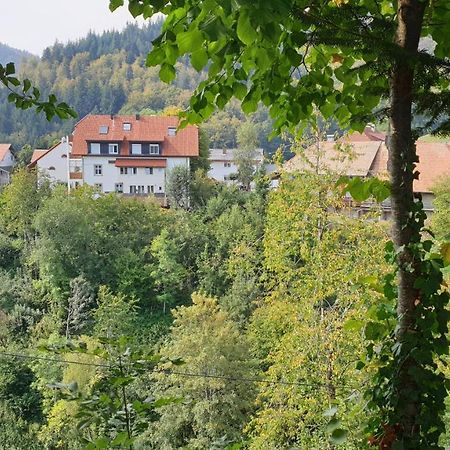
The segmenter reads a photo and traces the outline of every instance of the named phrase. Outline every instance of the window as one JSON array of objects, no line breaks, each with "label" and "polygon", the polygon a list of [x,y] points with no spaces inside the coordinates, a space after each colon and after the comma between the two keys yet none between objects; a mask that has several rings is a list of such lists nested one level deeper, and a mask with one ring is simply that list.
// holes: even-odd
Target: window
[{"label": "window", "polygon": [[90,146],[90,153],[93,154],[100,154],[100,143],[91,143]]},{"label": "window", "polygon": [[158,154],[160,153],[159,148],[159,144],[150,144],[149,151],[150,154]]},{"label": "window", "polygon": [[124,122],[123,125],[123,131],[131,131],[131,123]]},{"label": "window", "polygon": [[145,186],[139,186],[131,185],[130,188],[130,194],[144,194],[145,192]]},{"label": "window", "polygon": [[48,170],[53,171],[55,170],[55,167],[54,166],[50,166],[48,169]]},{"label": "window", "polygon": [[176,134],[176,127],[168,127],[168,136],[175,136]]},{"label": "window", "polygon": [[147,193],[154,193],[154,185],[149,185],[151,186],[147,186]]},{"label": "window", "polygon": [[98,191],[102,192],[102,184],[100,183],[95,183],[94,186]]},{"label": "window", "polygon": [[162,191],[162,186],[159,186],[159,191]]},{"label": "window", "polygon": [[131,145],[131,153],[134,154],[142,154],[142,146],[143,145],[134,143],[132,144]]},{"label": "window", "polygon": [[231,167],[231,163],[229,162],[225,162],[224,165],[224,167]]},{"label": "window", "polygon": [[130,168],[132,174],[135,175],[137,174],[137,168],[135,167],[131,167],[133,168]]},{"label": "window", "polygon": [[115,192],[118,193],[123,193],[123,183],[116,183],[115,186]]},{"label": "window", "polygon": [[154,174],[153,173],[153,168],[149,167],[145,168],[145,174],[150,175]]},{"label": "window", "polygon": [[103,175],[102,174],[102,165],[94,165],[94,175],[99,176]]},{"label": "window", "polygon": [[112,154],[118,154],[119,150],[119,147],[117,143],[110,143],[109,146],[109,153]]},{"label": "window", "polygon": [[120,167],[120,174],[123,175],[127,175],[128,173],[128,168],[126,167]]},{"label": "window", "polygon": [[100,126],[99,129],[99,134],[107,134],[108,132],[108,126]]}]

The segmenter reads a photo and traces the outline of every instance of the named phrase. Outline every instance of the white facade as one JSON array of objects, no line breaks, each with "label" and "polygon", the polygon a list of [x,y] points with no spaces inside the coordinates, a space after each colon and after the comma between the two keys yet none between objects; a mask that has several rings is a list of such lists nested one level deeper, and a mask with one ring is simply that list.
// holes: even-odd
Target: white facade
[{"label": "white facade", "polygon": [[87,184],[98,188],[98,190],[105,193],[112,192],[135,195],[146,194],[165,194],[165,188],[166,172],[176,166],[181,165],[189,166],[189,157],[170,157],[166,158],[167,167],[137,167],[143,160],[136,158],[136,167],[133,167],[133,163],[127,157],[127,167],[116,167],[116,158],[119,162],[121,159],[106,155],[104,156],[83,156],[82,163],[83,182]]},{"label": "white facade", "polygon": [[9,149],[5,154],[3,158],[0,162],[0,168],[9,168],[14,166],[15,164],[15,158],[11,151]]},{"label": "white facade", "polygon": [[64,138],[60,143],[53,147],[36,161],[36,165],[39,177],[48,179],[52,184],[61,183],[67,184],[68,179],[69,163],[68,157],[70,152],[70,145]]},{"label": "white facade", "polygon": [[[234,161],[234,153],[235,149],[210,149],[209,161],[210,163],[210,169],[208,172],[208,176],[218,181],[227,183],[228,184],[234,183],[233,176],[237,174],[238,168]],[[254,166],[255,170],[263,164],[263,149],[255,149],[255,157]]]},{"label": "white facade", "polygon": [[7,149],[5,148],[9,147],[9,144],[1,144],[3,147],[2,151],[3,157],[0,161],[0,186],[7,185],[10,181],[10,175],[15,164],[15,158],[13,154],[9,148]]}]

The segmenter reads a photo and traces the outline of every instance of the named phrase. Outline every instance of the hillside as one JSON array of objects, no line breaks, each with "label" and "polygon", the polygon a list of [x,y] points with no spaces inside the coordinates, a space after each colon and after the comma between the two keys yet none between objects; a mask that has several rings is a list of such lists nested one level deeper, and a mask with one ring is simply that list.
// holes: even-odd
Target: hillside
[{"label": "hillside", "polygon": [[[182,61],[177,64],[178,78],[172,85],[163,84],[158,78],[158,68],[146,68],[144,59],[151,48],[151,41],[158,35],[161,25],[160,21],[140,27],[131,23],[122,32],[111,31],[100,34],[91,33],[78,41],[65,44],[57,43],[44,51],[41,59],[30,57],[22,64],[20,71],[22,77],[27,77],[38,86],[44,96],[53,91],[59,98],[74,107],[80,119],[88,113],[115,114],[121,113],[160,114],[167,108],[185,108],[188,104],[189,98],[201,75]],[[6,91],[0,91],[0,116],[4,118],[0,123],[0,141],[12,142],[18,149],[27,143],[35,147],[45,147],[71,131],[75,120],[62,122],[56,119],[49,123],[42,117],[38,116],[32,111],[19,111],[6,101]],[[237,129],[244,120],[238,104],[234,104],[215,114],[204,127],[210,138],[210,146],[215,147],[235,147],[237,143]],[[260,146],[272,152],[278,147],[279,141],[267,141],[271,130],[271,122],[265,109],[261,109],[251,119],[257,131]]]},{"label": "hillside", "polygon": [[5,64],[9,62],[14,62],[17,66],[24,58],[28,58],[32,56],[32,54],[26,51],[14,48],[0,42],[0,64]]}]

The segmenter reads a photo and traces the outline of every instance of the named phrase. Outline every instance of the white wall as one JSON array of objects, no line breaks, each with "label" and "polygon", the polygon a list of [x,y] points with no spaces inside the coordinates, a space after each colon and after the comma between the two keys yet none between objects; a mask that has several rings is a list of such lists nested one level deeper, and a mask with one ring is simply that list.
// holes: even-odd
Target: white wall
[{"label": "white wall", "polygon": [[[146,194],[148,191],[148,186],[154,186],[154,193],[161,194],[165,193],[165,178],[166,168],[153,168],[153,174],[145,174],[145,168],[137,167],[137,174],[133,174],[130,168],[128,168],[128,174],[120,174],[120,167],[116,167],[114,163],[116,158],[104,155],[106,156],[89,156],[83,157],[83,181],[92,186],[98,184],[102,185],[102,192],[115,192],[116,184],[123,183],[123,194],[130,194],[130,186],[143,186]],[[189,166],[189,158],[181,158],[167,158],[167,169],[169,170],[177,165],[183,164]],[[95,175],[95,165],[102,165],[102,175]]]},{"label": "white wall", "polygon": [[224,177],[228,177],[232,174],[237,174],[238,168],[232,161],[226,162],[232,166],[226,167],[224,161],[210,161],[210,169],[208,172],[209,177],[222,182],[232,183],[233,181],[228,180]]},{"label": "white wall", "polygon": [[55,147],[36,162],[39,177],[46,177],[53,183],[67,183],[68,171],[68,160],[67,158],[68,144],[61,142]]},{"label": "white wall", "polygon": [[12,154],[10,150],[8,150],[5,155],[3,159],[3,160],[0,161],[0,167],[10,167],[15,165],[15,158],[13,154]]}]

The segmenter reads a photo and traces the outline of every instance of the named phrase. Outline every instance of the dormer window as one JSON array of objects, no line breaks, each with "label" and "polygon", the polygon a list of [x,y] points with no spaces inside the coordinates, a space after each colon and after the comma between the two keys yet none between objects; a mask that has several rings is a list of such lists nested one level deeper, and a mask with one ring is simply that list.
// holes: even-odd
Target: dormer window
[{"label": "dormer window", "polygon": [[131,154],[135,155],[138,154],[138,155],[142,154],[142,144],[138,143],[132,143],[131,146]]},{"label": "dormer window", "polygon": [[176,127],[168,127],[168,136],[175,136],[176,134]]},{"label": "dormer window", "polygon": [[131,123],[127,122],[124,122],[123,125],[123,131],[131,131]]},{"label": "dormer window", "polygon": [[118,154],[119,151],[119,147],[117,143],[110,143],[109,146],[109,154]]},{"label": "dormer window", "polygon": [[153,155],[159,155],[160,153],[160,149],[159,144],[150,144],[149,149],[149,153]]},{"label": "dormer window", "polygon": [[108,126],[107,126],[104,125],[99,127],[99,134],[103,134],[104,135],[108,133]]}]

